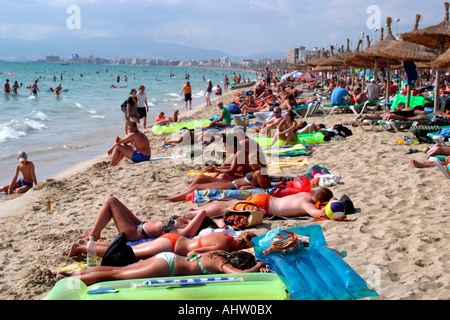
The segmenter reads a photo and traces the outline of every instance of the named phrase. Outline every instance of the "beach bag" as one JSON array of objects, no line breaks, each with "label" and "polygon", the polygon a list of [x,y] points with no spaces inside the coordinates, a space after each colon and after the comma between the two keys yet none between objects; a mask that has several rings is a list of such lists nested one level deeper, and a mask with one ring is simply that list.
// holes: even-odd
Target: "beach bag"
[{"label": "beach bag", "polygon": [[122,112],[126,114],[127,110],[127,106],[128,100],[126,100],[121,106],[121,108]]},{"label": "beach bag", "polygon": [[309,246],[309,237],[299,236],[295,233],[289,231],[283,230],[278,233],[273,239],[272,244],[269,249],[263,251],[262,253],[265,255],[274,252],[280,252],[290,254],[296,253],[304,247]]},{"label": "beach bag", "polygon": [[126,266],[135,262],[136,262],[136,257],[131,247],[127,245],[127,239],[125,233],[120,233],[111,243],[108,247],[104,254],[101,262],[101,266],[106,266],[119,267]]},{"label": "beach bag", "polygon": [[[231,210],[227,210],[224,214],[224,221],[232,224],[237,228],[253,227],[262,223],[264,217],[264,213],[257,210],[253,210],[258,206],[254,203],[248,202],[239,202],[233,206]],[[243,208],[239,210],[235,210],[236,206],[241,204],[245,204]]]},{"label": "beach bag", "polygon": [[339,201],[343,204],[345,209],[345,213],[346,215],[350,214],[354,214],[355,212],[354,204],[353,203],[351,199],[346,195],[343,195]]}]

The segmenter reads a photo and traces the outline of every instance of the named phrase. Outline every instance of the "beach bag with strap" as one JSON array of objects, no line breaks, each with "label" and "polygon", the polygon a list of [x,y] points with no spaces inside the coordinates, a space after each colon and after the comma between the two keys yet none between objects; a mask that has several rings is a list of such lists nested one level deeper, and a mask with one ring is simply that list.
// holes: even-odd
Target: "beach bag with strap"
[{"label": "beach bag with strap", "polygon": [[304,247],[309,246],[309,238],[307,237],[299,236],[295,233],[285,230],[283,230],[276,235],[273,240],[272,244],[269,249],[263,251],[264,255],[274,252],[278,251],[279,252],[291,254],[292,253],[296,253]]},{"label": "beach bag with strap", "polygon": [[[264,217],[264,213],[260,211],[254,210],[257,206],[255,203],[247,202],[239,202],[233,206],[231,210],[227,210],[224,214],[224,219],[225,221],[233,224],[236,228],[252,227],[258,225],[262,223]],[[244,206],[242,209],[238,210],[235,209],[237,205],[241,205],[244,204]]]},{"label": "beach bag with strap", "polygon": [[128,100],[126,100],[124,101],[126,102],[122,103],[121,107],[122,113],[123,111],[126,115],[127,111],[127,106]]}]

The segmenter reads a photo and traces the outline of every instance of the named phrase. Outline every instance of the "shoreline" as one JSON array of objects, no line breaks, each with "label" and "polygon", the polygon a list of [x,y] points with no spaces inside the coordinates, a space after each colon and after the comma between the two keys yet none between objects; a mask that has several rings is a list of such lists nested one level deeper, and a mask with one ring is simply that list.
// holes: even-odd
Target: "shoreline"
[{"label": "shoreline", "polygon": [[[310,167],[317,164],[333,173],[340,172],[342,179],[340,184],[330,188],[338,199],[345,194],[351,198],[357,211],[348,222],[326,221],[313,222],[307,219],[268,220],[249,230],[261,235],[278,227],[287,228],[316,224],[322,227],[328,247],[347,254],[344,259],[362,278],[375,287],[380,296],[364,300],[413,300],[448,299],[450,291],[447,285],[450,277],[447,261],[448,212],[445,206],[446,196],[441,187],[446,182],[438,168],[418,169],[412,168],[409,159],[423,161],[424,153],[405,154],[411,146],[393,144],[411,133],[375,132],[351,127],[353,135],[345,140],[337,140],[315,146],[312,156],[291,158],[292,160],[307,159],[307,165],[283,168],[277,175],[288,176],[305,175]],[[176,214],[181,215],[200,205],[184,202],[173,203],[159,200],[160,195],[177,193],[184,190],[192,178],[186,174],[189,169],[198,170],[202,166],[193,164],[177,164],[171,161],[156,161],[151,163],[133,164],[123,160],[117,167],[109,168],[107,156],[96,158],[65,171],[55,179],[42,183],[39,187],[8,203],[14,214],[3,217],[0,232],[3,242],[0,252],[4,258],[0,265],[0,298],[7,300],[42,300],[56,282],[53,274],[57,269],[75,262],[84,262],[84,258],[70,258],[67,254],[71,244],[92,226],[105,199],[110,196],[118,197],[139,219],[154,221]],[[304,119],[308,122],[323,123],[328,127],[354,118],[353,114],[324,115]],[[153,154],[160,156],[170,154],[170,150],[161,147],[166,136],[156,136],[149,132]],[[185,115],[199,119],[218,114],[217,108],[206,108],[204,104]],[[101,235],[101,240],[112,240],[118,233],[113,223],[109,223]],[[233,98],[234,90],[214,98],[214,105],[220,98],[225,103]],[[52,213],[46,213],[46,203],[52,200]]]}]

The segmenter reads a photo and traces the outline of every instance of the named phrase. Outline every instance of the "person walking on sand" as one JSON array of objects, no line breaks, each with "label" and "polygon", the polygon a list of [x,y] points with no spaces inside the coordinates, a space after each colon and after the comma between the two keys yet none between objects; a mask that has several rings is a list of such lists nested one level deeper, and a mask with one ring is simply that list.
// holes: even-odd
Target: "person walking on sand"
[{"label": "person walking on sand", "polygon": [[137,112],[139,116],[143,121],[143,126],[144,130],[146,130],[147,116],[147,112],[149,112],[148,99],[147,94],[145,90],[145,85],[144,87],[143,85],[139,87],[139,91],[136,95],[138,102]]},{"label": "person walking on sand", "polygon": [[[31,162],[27,161],[27,155],[24,151],[18,152],[17,158],[20,163],[17,165],[14,176],[10,184],[7,185],[0,188],[0,192],[4,192],[7,194],[12,194],[10,193],[19,194],[24,193],[33,187],[33,184],[36,185],[37,181],[35,173],[35,165]],[[23,178],[18,180],[19,173],[22,173]]]},{"label": "person walking on sand", "polygon": [[208,84],[206,89],[205,92],[204,96],[205,96],[206,104],[207,108],[209,106],[213,107],[212,106],[210,98],[212,91],[212,87],[213,87],[212,83],[210,79],[208,79]]},{"label": "person walking on sand", "polygon": [[[141,163],[139,162],[149,161],[151,157],[151,153],[150,144],[147,136],[138,130],[137,123],[132,121],[127,122],[128,129],[130,133],[124,138],[116,137],[115,143],[108,151],[108,155],[112,155],[111,161],[109,165],[110,167],[117,166],[120,161],[125,157],[131,160],[135,163]],[[128,144],[133,144],[133,147]]]},{"label": "person walking on sand", "polygon": [[185,86],[184,86],[180,95],[183,95],[184,92],[185,106],[185,110],[188,111],[188,102],[189,104],[189,110],[192,110],[192,89],[189,81],[188,80]]}]

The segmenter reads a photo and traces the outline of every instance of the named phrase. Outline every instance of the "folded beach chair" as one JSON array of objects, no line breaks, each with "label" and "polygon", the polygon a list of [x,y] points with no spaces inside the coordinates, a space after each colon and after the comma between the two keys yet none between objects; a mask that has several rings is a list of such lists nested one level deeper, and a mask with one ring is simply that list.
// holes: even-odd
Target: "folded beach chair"
[{"label": "folded beach chair", "polygon": [[[369,111],[376,112],[380,104],[380,100],[369,100],[365,102],[360,112],[361,115],[363,113]],[[373,107],[373,109],[371,111],[369,107]]]},{"label": "folded beach chair", "polygon": [[303,117],[298,112],[306,110],[305,114],[303,118],[306,118],[315,114],[316,113],[321,112],[325,115],[328,115],[318,99],[314,101],[312,101],[307,104],[300,106],[298,106],[294,108],[294,112],[301,118]]},{"label": "folded beach chair", "polygon": [[446,161],[445,160],[446,166],[444,167],[441,163],[440,159],[436,157],[430,157],[430,160],[433,161],[438,168],[444,175],[447,179],[450,179],[450,174],[449,169],[448,169],[450,165],[449,162],[448,157]]}]

